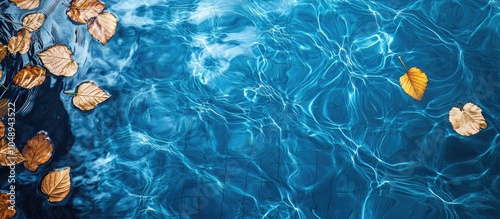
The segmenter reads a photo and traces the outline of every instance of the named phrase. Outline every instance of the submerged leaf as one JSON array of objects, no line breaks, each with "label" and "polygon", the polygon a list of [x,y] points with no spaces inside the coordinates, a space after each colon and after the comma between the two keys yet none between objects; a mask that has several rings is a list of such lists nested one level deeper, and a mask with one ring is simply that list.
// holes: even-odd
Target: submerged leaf
[{"label": "submerged leaf", "polygon": [[4,139],[0,139],[0,165],[2,166],[6,166],[15,165],[20,163],[26,160],[23,156],[15,146],[10,146],[6,143]]},{"label": "submerged leaf", "polygon": [[27,29],[24,28],[17,32],[17,36],[11,37],[11,38],[8,43],[8,51],[13,54],[17,53],[18,51],[21,55],[29,51],[31,42],[31,35]]},{"label": "submerged leaf", "polygon": [[88,22],[91,19],[98,16],[106,8],[105,4],[97,0],[73,0],[69,8],[66,13],[71,20],[75,22],[83,24]]},{"label": "submerged leaf", "polygon": [[76,93],[68,92],[64,92],[66,93],[75,95],[72,101],[74,105],[78,108],[82,110],[87,111],[94,109],[97,105],[103,102],[111,96],[108,94],[93,82],[84,82],[79,85]]},{"label": "submerged leaf", "polygon": [[72,57],[73,55],[71,51],[67,47],[63,45],[55,45],[46,50],[42,52],[38,55],[41,60],[46,68],[53,74],[59,76],[73,76],[77,72],[78,68],[78,64],[74,61]]},{"label": "submerged leaf", "polygon": [[0,44],[0,62],[2,62],[5,58],[7,54],[7,46],[2,44]]},{"label": "submerged leaf", "polygon": [[43,178],[41,186],[41,192],[48,196],[48,202],[59,202],[63,200],[69,194],[71,186],[70,173],[70,168],[66,166],[66,168],[58,170],[53,171],[49,173]]},{"label": "submerged leaf", "polygon": [[104,45],[106,45],[107,41],[115,34],[117,25],[117,20],[116,18],[113,14],[105,12],[100,14],[96,17],[96,18],[88,22],[88,30],[90,34]]},{"label": "submerged leaf", "polygon": [[8,113],[9,104],[9,100],[6,98],[1,98],[0,101],[0,117],[3,117],[7,115]]},{"label": "submerged leaf", "polygon": [[11,205],[10,202],[10,195],[2,192],[1,194],[0,192],[0,218],[3,219],[10,219],[14,217],[15,216],[17,212],[16,208]]},{"label": "submerged leaf", "polygon": [[40,3],[40,0],[9,0],[12,2],[18,7],[22,9],[29,10],[34,9],[38,7]]},{"label": "submerged leaf", "polygon": [[49,161],[52,156],[53,151],[53,147],[50,139],[47,135],[47,133],[42,131],[38,133],[38,134],[28,141],[22,150],[22,155],[26,158],[26,162],[24,162],[24,167],[29,170],[33,172],[37,170],[39,166]]},{"label": "submerged leaf", "polygon": [[477,106],[471,103],[468,103],[462,108],[456,106],[451,109],[449,113],[449,120],[451,123],[454,130],[461,135],[466,136],[470,136],[478,133],[482,129],[484,129],[488,126],[482,114],[482,110]]},{"label": "submerged leaf", "polygon": [[43,24],[46,18],[46,15],[42,13],[31,13],[33,14],[29,14],[24,17],[22,23],[23,27],[27,29],[30,33],[31,32],[38,30]]},{"label": "submerged leaf", "polygon": [[36,66],[32,67],[31,65],[27,65],[26,67],[22,69],[14,76],[13,80],[14,84],[21,87],[26,89],[30,89],[34,87],[39,86],[45,81],[46,77],[46,75],[45,70],[40,67]]}]

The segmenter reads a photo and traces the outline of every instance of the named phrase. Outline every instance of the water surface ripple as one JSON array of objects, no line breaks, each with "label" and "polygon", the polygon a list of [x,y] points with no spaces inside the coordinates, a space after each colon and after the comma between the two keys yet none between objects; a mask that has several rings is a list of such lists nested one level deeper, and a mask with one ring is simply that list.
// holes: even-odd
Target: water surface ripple
[{"label": "water surface ripple", "polygon": [[[410,1],[382,0],[378,1],[240,0],[140,0],[105,0],[109,10],[120,18],[117,33],[105,47],[91,39],[82,25],[68,30],[71,40],[78,34],[79,42],[70,41],[82,69],[78,75],[65,81],[67,87],[74,87],[83,80],[94,80],[112,95],[111,99],[89,114],[73,109],[69,96],[61,95],[69,112],[75,141],[66,161],[73,167],[74,193],[70,203],[81,218],[101,217],[106,218],[494,218],[500,208],[500,133],[500,83],[500,1]],[[489,127],[472,137],[463,137],[452,131],[447,112],[458,102],[473,102],[482,108]],[[406,95],[399,86],[399,78],[405,71],[398,60],[401,55],[408,66],[417,66],[427,73],[430,82],[423,100],[419,102]],[[63,7],[53,13],[64,13]]]}]

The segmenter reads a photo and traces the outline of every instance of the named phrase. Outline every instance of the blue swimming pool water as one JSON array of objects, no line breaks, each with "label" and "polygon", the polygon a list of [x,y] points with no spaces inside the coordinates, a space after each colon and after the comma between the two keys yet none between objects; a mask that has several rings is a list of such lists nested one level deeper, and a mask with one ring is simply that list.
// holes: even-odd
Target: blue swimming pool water
[{"label": "blue swimming pool water", "polygon": [[[65,43],[73,51],[81,70],[73,77],[64,79],[64,90],[74,89],[82,80],[93,80],[113,96],[90,113],[83,113],[71,105],[71,95],[59,95],[68,113],[74,144],[64,146],[69,151],[57,161],[72,168],[73,191],[67,204],[59,207],[69,209],[78,218],[484,218],[497,218],[500,210],[500,117],[500,24],[500,1],[433,1],[429,0],[409,1],[383,0],[379,1],[229,0],[106,0],[107,9],[119,18],[117,34],[104,47],[91,38],[84,27],[72,23],[66,18],[64,5],[57,4],[44,27],[59,39],[42,38]],[[459,136],[448,122],[448,111],[459,102],[473,102],[483,109],[488,128],[471,137]],[[430,78],[424,99],[419,102],[406,95],[399,85],[399,77],[406,71],[397,60],[401,55],[407,65],[420,67]],[[53,206],[44,203],[41,207],[54,217],[58,215]],[[22,13],[9,8],[15,16]]]}]

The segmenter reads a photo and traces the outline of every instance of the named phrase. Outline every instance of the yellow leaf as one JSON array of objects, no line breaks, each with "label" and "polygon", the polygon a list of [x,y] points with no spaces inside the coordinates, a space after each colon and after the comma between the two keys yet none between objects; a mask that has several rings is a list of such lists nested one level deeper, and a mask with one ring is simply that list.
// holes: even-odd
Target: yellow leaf
[{"label": "yellow leaf", "polygon": [[0,117],[3,117],[7,115],[8,113],[9,104],[9,100],[6,98],[1,98],[0,101]]},{"label": "yellow leaf", "polygon": [[24,28],[17,32],[17,36],[11,37],[11,38],[8,43],[8,51],[13,54],[17,53],[18,51],[21,55],[29,51],[31,42],[31,35],[27,29]]},{"label": "yellow leaf", "polygon": [[[400,78],[400,84],[405,93],[406,93],[410,96],[419,101],[421,101],[423,97],[427,87],[428,80],[427,76],[423,71],[416,67],[412,67],[402,76]],[[398,57],[405,68],[407,68],[406,67],[404,63],[401,58],[402,57]]]},{"label": "yellow leaf", "polygon": [[488,126],[482,114],[482,110],[477,106],[471,103],[467,103],[463,108],[460,106],[456,106],[451,109],[449,113],[449,120],[451,123],[454,130],[461,135],[466,136],[470,136],[478,133],[482,129],[484,129]]},{"label": "yellow leaf", "polygon": [[83,24],[88,22],[89,20],[98,16],[106,8],[105,4],[97,0],[73,0],[71,3],[69,8],[66,12],[67,15],[72,21]]},{"label": "yellow leaf", "polygon": [[78,69],[78,64],[72,59],[73,55],[71,51],[67,47],[63,45],[55,45],[46,50],[42,52],[37,56],[43,61],[44,67],[48,69],[52,74],[59,76],[72,76],[76,73]]},{"label": "yellow leaf", "polygon": [[79,85],[76,93],[70,92],[65,91],[65,93],[70,94],[75,94],[72,101],[74,105],[78,108],[82,110],[87,111],[94,109],[97,105],[103,102],[111,96],[108,94],[94,83],[92,82],[84,82]]},{"label": "yellow leaf", "polygon": [[37,66],[32,67],[31,65],[27,65],[26,67],[22,69],[14,76],[13,80],[14,84],[21,87],[26,89],[30,89],[34,87],[39,86],[45,81],[46,77],[46,75],[45,70]]},{"label": "yellow leaf", "polygon": [[26,160],[15,146],[10,146],[6,143],[4,139],[0,139],[0,165],[3,166],[9,166],[13,164],[15,165],[20,163]]},{"label": "yellow leaf", "polygon": [[29,10],[34,9],[38,7],[40,3],[40,0],[9,0],[12,2],[18,7],[22,9]]},{"label": "yellow leaf", "polygon": [[46,18],[45,14],[41,13],[31,13],[33,14],[29,14],[24,17],[22,23],[23,27],[27,29],[30,33],[31,32],[38,30],[43,24]]},{"label": "yellow leaf", "polygon": [[13,206],[10,203],[10,195],[2,192],[1,194],[0,192],[0,218],[3,219],[9,219],[14,218],[17,212],[16,208],[14,206],[13,210],[9,209],[9,208]]},{"label": "yellow leaf", "polygon": [[39,166],[49,161],[52,156],[53,151],[53,147],[50,139],[47,135],[47,133],[42,131],[38,133],[38,134],[28,141],[22,150],[22,155],[26,158],[26,162],[23,163],[25,168],[31,171],[36,171]]},{"label": "yellow leaf", "polygon": [[7,46],[2,44],[0,44],[0,62],[2,62],[5,58],[7,54]]},{"label": "yellow leaf", "polygon": [[107,41],[115,34],[117,25],[117,20],[116,18],[113,14],[105,12],[100,14],[96,17],[96,18],[88,22],[88,30],[90,34],[104,45],[106,45]]},{"label": "yellow leaf", "polygon": [[48,196],[48,202],[59,202],[63,200],[69,193],[71,188],[70,169],[71,168],[67,167],[66,168],[58,170],[53,171],[47,174],[43,179],[41,185],[41,192]]}]

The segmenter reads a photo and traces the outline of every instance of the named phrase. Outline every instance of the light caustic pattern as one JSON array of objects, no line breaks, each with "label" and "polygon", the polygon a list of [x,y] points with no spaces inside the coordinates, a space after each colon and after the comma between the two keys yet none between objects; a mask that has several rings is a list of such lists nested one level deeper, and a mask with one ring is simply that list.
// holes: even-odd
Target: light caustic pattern
[{"label": "light caustic pattern", "polygon": [[[107,0],[108,10],[120,18],[117,33],[104,48],[84,32],[76,32],[80,40],[72,46],[79,50],[81,67],[86,73],[78,75],[67,83],[93,79],[113,96],[89,114],[71,109],[70,101],[64,101],[69,109],[76,141],[67,160],[73,170],[75,191],[71,203],[81,217],[158,218],[398,218],[490,218],[496,216],[500,207],[499,155],[500,69],[500,3],[493,1],[332,1],[273,0],[267,1],[202,0],[198,1],[135,0],[115,1]],[[473,102],[483,109],[488,128],[471,137],[462,137],[452,130],[448,117],[449,110],[459,102]],[[399,85],[399,77],[406,71],[397,60],[401,55],[409,67],[415,66],[425,71],[429,79],[426,93],[421,103],[406,95]]]}]

